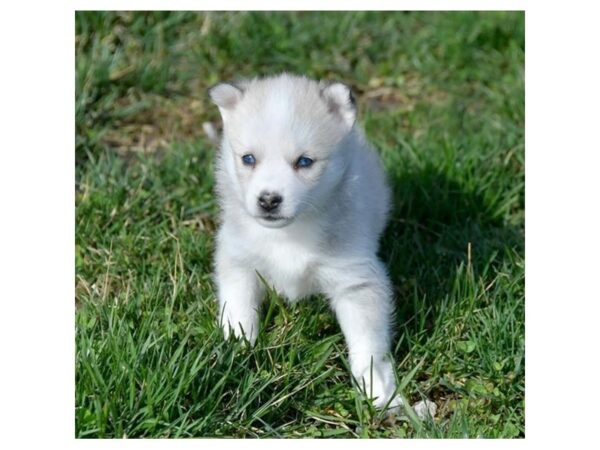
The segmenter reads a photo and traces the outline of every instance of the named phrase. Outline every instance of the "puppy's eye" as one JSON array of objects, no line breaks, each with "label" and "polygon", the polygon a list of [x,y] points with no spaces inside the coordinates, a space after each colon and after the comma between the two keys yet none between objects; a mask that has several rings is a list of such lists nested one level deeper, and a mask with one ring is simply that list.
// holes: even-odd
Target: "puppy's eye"
[{"label": "puppy's eye", "polygon": [[297,168],[307,168],[311,166],[314,162],[311,158],[304,156],[302,156],[296,161],[295,166]]},{"label": "puppy's eye", "polygon": [[256,164],[256,160],[254,156],[255,155],[249,154],[245,154],[247,155],[243,155],[242,158],[241,158],[244,165],[253,166]]}]

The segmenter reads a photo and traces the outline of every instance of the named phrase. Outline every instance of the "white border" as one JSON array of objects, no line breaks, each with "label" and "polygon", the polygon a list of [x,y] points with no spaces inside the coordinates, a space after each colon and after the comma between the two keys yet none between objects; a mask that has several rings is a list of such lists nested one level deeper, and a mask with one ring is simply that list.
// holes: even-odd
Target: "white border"
[{"label": "white border", "polygon": [[528,8],[526,15],[526,433],[534,442],[544,441],[554,447],[591,448],[591,442],[597,443],[598,403],[600,399],[595,383],[599,373],[598,343],[599,295],[597,284],[599,264],[599,174],[599,96],[600,66],[597,56],[600,33],[597,23],[598,7],[583,1],[573,1],[561,5]]},{"label": "white border", "polygon": [[[277,2],[171,1],[80,1],[60,5],[54,2],[4,6],[0,41],[3,65],[0,72],[2,140],[0,146],[0,191],[3,215],[0,224],[0,304],[2,421],[0,441],[6,449],[37,445],[61,447],[118,445],[159,447],[211,445],[280,446],[279,441],[74,441],[73,243],[74,227],[74,104],[74,11],[80,9],[307,9],[526,10],[527,226],[526,333],[526,440],[507,441],[374,441],[367,444],[378,447],[405,446],[412,448],[450,447],[463,448],[552,445],[589,449],[596,438],[598,399],[598,289],[595,283],[598,270],[598,192],[599,112],[597,45],[600,39],[593,1],[572,0],[568,3],[500,0],[442,0],[346,2],[304,1]],[[308,445],[353,447],[367,445],[359,441],[316,440]],[[289,441],[284,445],[305,446],[304,441]]]}]

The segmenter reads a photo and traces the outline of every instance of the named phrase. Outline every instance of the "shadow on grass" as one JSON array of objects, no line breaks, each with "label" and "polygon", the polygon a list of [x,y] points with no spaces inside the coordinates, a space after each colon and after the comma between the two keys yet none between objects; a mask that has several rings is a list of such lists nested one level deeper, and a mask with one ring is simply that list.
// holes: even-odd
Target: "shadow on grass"
[{"label": "shadow on grass", "polygon": [[[415,318],[425,316],[424,328],[433,326],[440,302],[450,293],[458,275],[459,266],[469,263],[468,247],[470,243],[471,251],[470,264],[476,277],[485,278],[504,262],[510,253],[524,254],[524,231],[517,226],[507,225],[497,212],[500,208],[484,198],[481,193],[475,192],[433,167],[426,167],[390,178],[394,202],[388,226],[381,241],[380,254],[387,265],[395,291],[398,330],[422,331],[423,324]],[[401,352],[409,350],[401,346],[395,350]]]}]

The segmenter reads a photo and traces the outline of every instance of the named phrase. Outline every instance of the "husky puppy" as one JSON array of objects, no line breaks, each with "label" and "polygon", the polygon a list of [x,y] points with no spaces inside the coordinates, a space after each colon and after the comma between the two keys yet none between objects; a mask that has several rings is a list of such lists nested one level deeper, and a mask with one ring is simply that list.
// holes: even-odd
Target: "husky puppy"
[{"label": "husky puppy", "polygon": [[378,156],[369,146],[355,123],[356,109],[351,92],[345,84],[317,82],[304,77],[283,74],[266,78],[248,80],[233,84],[221,83],[210,89],[209,94],[221,113],[224,129],[216,170],[217,190],[220,200],[222,219],[218,233],[215,266],[221,322],[225,335],[243,336],[253,345],[259,330],[259,308],[264,295],[264,287],[258,273],[279,293],[290,301],[321,293],[328,298],[346,339],[353,376],[378,407],[398,408],[402,402],[395,395],[395,381],[389,352],[393,307],[389,280],[384,266],[376,255],[379,237],[385,225],[390,203],[390,194]]}]

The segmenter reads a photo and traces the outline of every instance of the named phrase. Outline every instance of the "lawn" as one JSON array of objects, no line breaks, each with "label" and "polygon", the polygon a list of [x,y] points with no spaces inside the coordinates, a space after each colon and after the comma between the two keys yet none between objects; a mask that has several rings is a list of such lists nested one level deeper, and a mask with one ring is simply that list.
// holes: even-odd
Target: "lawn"
[{"label": "lawn", "polygon": [[[524,14],[520,12],[300,13],[84,13],[76,13],[76,369],[75,418],[78,437],[524,437]],[[389,269],[395,290],[397,331],[393,347],[400,393],[411,403],[427,397],[439,406],[435,420],[420,422],[409,411],[394,422],[384,419],[352,388],[342,333],[323,298],[317,297],[290,307],[271,292],[262,314],[262,332],[254,349],[235,341],[224,342],[216,320],[217,311],[211,269],[218,207],[213,192],[213,162],[217,148],[203,133],[202,122],[219,123],[218,110],[207,100],[206,89],[217,81],[284,71],[343,81],[352,86],[359,108],[359,122],[382,156],[394,194],[393,212],[379,252]]]}]

